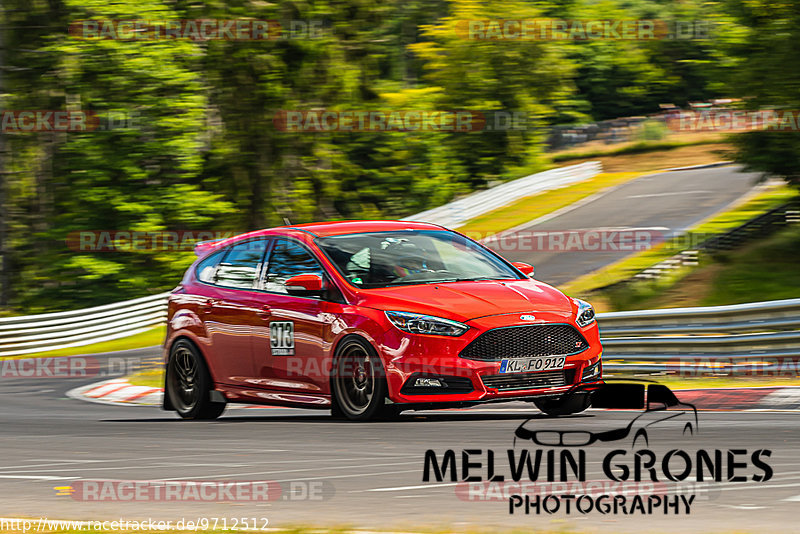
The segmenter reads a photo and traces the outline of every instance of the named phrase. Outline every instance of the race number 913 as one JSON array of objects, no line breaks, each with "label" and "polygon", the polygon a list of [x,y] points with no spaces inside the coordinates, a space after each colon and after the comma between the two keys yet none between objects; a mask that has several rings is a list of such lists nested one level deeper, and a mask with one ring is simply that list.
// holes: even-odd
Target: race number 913
[{"label": "race number 913", "polygon": [[295,347],[294,324],[290,321],[282,322],[270,322],[270,340],[271,354],[274,356],[293,356],[295,353]]}]

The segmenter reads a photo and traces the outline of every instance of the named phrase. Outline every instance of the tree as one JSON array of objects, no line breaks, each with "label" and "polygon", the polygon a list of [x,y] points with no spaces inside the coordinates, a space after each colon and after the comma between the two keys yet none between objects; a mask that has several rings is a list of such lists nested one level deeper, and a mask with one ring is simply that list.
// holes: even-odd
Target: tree
[{"label": "tree", "polygon": [[[41,168],[32,170],[43,191],[38,194],[43,204],[42,224],[35,228],[36,251],[18,259],[24,273],[17,301],[28,309],[45,308],[53,301],[84,305],[142,295],[175,283],[175,272],[185,265],[192,253],[154,250],[102,253],[69,250],[65,241],[71,231],[90,230],[156,231],[204,228],[233,207],[202,187],[199,177],[203,162],[202,153],[206,103],[205,88],[195,66],[199,46],[187,41],[153,42],[148,41],[80,40],[67,36],[65,25],[48,33],[38,51],[52,62],[39,73],[39,84],[54,101],[43,109],[70,109],[128,118],[123,128],[52,134],[34,138],[34,147],[45,152]],[[68,1],[61,6],[64,15],[58,20],[103,19],[169,19],[175,16],[165,5],[154,1],[130,1],[111,4],[101,1]]]},{"label": "tree", "polygon": [[534,4],[512,0],[482,4],[464,0],[456,0],[451,3],[450,14],[433,25],[423,27],[423,36],[428,40],[409,46],[423,61],[427,82],[436,89],[435,103],[439,109],[498,111],[523,114],[526,118],[524,127],[449,134],[445,142],[467,172],[461,179],[472,188],[496,179],[503,179],[522,169],[535,170],[543,165],[542,151],[545,120],[559,108],[572,103],[574,64],[567,56],[565,46],[554,41],[473,39],[463,32],[464,21],[503,20],[512,12],[516,20],[542,18],[542,11]]},{"label": "tree", "polygon": [[[727,5],[741,26],[741,31],[726,36],[725,42],[732,56],[737,58],[737,66],[729,80],[731,87],[746,98],[745,103],[748,109],[800,110],[800,71],[792,67],[800,60],[800,48],[796,45],[800,37],[800,8],[796,2],[755,0],[749,1],[731,0]],[[750,169],[787,178],[793,184],[800,185],[800,132],[794,129],[785,131],[756,131],[739,134],[734,138],[736,160],[742,162]]]}]

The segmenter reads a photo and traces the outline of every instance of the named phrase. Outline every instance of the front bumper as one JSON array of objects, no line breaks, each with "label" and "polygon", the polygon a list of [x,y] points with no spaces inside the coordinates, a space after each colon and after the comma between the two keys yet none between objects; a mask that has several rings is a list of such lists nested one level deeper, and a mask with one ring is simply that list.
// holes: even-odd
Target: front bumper
[{"label": "front bumper", "polygon": [[[527,400],[544,397],[558,397],[575,391],[596,389],[602,382],[602,351],[596,324],[581,329],[572,323],[588,343],[588,347],[580,353],[566,356],[564,370],[517,373],[500,373],[501,361],[483,361],[461,357],[459,353],[475,339],[488,330],[513,326],[531,326],[531,323],[509,323],[509,316],[493,316],[470,322],[471,331],[457,338],[438,336],[406,334],[395,329],[387,332],[381,348],[384,358],[390,400],[395,403],[441,406],[510,400]],[[536,314],[542,317],[539,324],[565,324],[566,318],[558,315]],[[435,379],[442,387],[415,386],[418,378]]]}]

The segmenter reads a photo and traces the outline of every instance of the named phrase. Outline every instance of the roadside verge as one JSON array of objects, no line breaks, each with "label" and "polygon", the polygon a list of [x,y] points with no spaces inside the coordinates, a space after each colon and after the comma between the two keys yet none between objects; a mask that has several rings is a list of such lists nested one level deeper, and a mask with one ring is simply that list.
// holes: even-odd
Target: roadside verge
[{"label": "roadside verge", "polygon": [[[800,410],[800,386],[768,386],[766,387],[746,387],[714,388],[674,390],[681,400],[693,404],[700,410]],[[67,393],[67,397],[94,403],[132,406],[160,406],[164,389],[155,387],[132,385],[124,377],[100,382],[73,389]]]},{"label": "roadside verge", "polygon": [[103,404],[139,406],[160,406],[163,398],[163,388],[136,385],[130,384],[126,378],[115,378],[72,389],[66,393],[67,397],[84,401]]}]

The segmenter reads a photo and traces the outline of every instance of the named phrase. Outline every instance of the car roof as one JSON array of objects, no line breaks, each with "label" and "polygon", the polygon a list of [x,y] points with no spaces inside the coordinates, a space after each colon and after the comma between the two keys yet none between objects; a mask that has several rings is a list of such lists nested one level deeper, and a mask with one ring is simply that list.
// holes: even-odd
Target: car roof
[{"label": "car roof", "polygon": [[287,229],[295,229],[310,233],[316,236],[323,237],[358,233],[409,230],[443,230],[441,226],[429,223],[409,221],[385,220],[350,220],[342,221],[310,223],[276,228],[272,230]]},{"label": "car roof", "polygon": [[273,235],[291,235],[298,236],[302,234],[311,235],[315,237],[322,237],[372,232],[411,230],[444,230],[441,226],[429,223],[409,221],[383,220],[349,220],[341,221],[310,223],[295,225],[288,225],[253,231],[227,238],[202,242],[195,245],[195,254],[199,257],[204,257],[213,250],[217,250],[244,239]]}]

